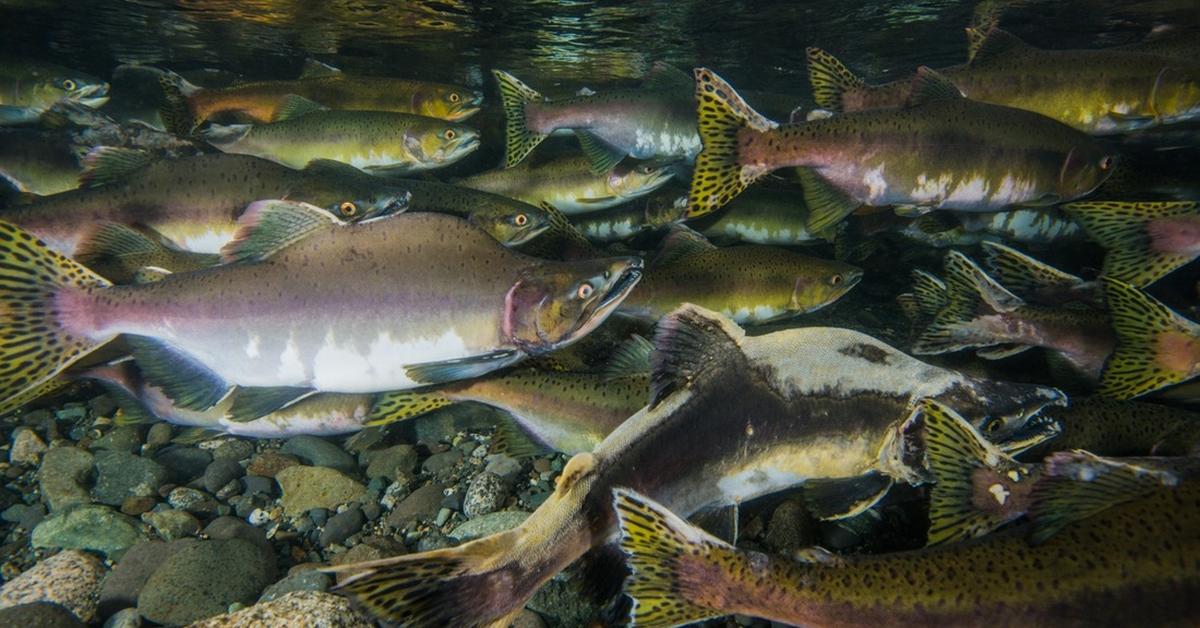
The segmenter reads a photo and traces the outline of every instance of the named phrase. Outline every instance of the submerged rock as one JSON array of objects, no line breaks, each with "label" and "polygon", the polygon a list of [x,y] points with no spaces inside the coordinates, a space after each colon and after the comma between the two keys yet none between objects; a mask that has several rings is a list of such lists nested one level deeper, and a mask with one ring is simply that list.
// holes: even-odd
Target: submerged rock
[{"label": "submerged rock", "polygon": [[322,467],[296,466],[281,470],[276,477],[284,493],[281,499],[285,514],[290,517],[297,517],[314,508],[334,509],[341,504],[363,501],[367,495],[366,487],[336,470]]},{"label": "submerged rock", "polygon": [[105,506],[94,504],[72,506],[54,513],[36,526],[32,533],[31,542],[34,547],[58,547],[66,549],[81,549],[99,552],[110,557],[123,551],[146,536],[136,521]]},{"label": "submerged rock", "polygon": [[0,609],[0,626],[10,626],[24,628],[70,628],[86,626],[71,611],[60,605],[48,602],[37,602]]},{"label": "submerged rock", "polygon": [[[42,561],[5,584],[0,589],[0,609],[35,602],[53,602],[69,610],[79,621],[90,622],[96,617],[100,587],[106,571],[100,560],[94,556],[78,550],[66,550]],[[21,624],[6,624],[16,626]]]},{"label": "submerged rock", "polygon": [[94,455],[76,447],[56,447],[47,451],[38,472],[39,478],[39,487],[43,497],[52,512],[73,504],[90,503],[91,497],[87,488],[93,470]]},{"label": "submerged rock", "polygon": [[348,599],[339,595],[315,591],[297,591],[284,595],[277,599],[259,603],[230,614],[213,617],[205,621],[193,624],[190,628],[257,628],[261,626],[319,626],[323,628],[372,628],[375,624],[371,617],[352,607]]},{"label": "submerged rock", "polygon": [[527,512],[515,511],[501,511],[480,516],[469,520],[455,527],[448,535],[451,539],[464,542],[511,529],[521,524],[531,514]]},{"label": "submerged rock", "polygon": [[121,450],[109,451],[96,456],[97,479],[93,494],[97,502],[119,507],[127,497],[147,497],[156,495],[159,487],[167,482],[168,472],[161,465],[151,460]]},{"label": "submerged rock", "polygon": [[308,435],[301,435],[289,439],[280,450],[280,453],[293,455],[310,466],[333,468],[348,474],[357,473],[357,464],[355,458],[332,442],[319,437]]},{"label": "submerged rock", "polygon": [[138,596],[137,607],[142,616],[157,623],[176,625],[188,623],[223,613],[233,603],[251,604],[272,580],[275,566],[264,564],[260,550],[251,541],[236,539],[201,541],[188,545],[168,558],[150,577]]},{"label": "submerged rock", "polygon": [[9,463],[16,465],[35,466],[41,457],[47,450],[47,446],[34,429],[26,426],[20,426],[13,431],[11,448],[9,454]]}]

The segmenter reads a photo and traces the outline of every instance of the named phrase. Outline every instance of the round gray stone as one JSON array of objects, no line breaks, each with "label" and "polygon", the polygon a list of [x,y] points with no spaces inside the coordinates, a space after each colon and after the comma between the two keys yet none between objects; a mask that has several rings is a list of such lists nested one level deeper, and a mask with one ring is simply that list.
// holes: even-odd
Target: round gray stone
[{"label": "round gray stone", "polygon": [[119,507],[127,497],[143,497],[156,496],[159,487],[167,481],[169,475],[166,469],[154,461],[135,455],[123,450],[113,450],[100,453],[96,457],[97,479],[93,494],[96,502]]},{"label": "round gray stone", "polygon": [[259,550],[252,542],[236,539],[201,541],[187,546],[167,559],[165,563],[152,574],[138,597],[138,611],[148,620],[163,624],[180,625],[210,617],[225,612],[232,603],[251,604],[271,581],[274,569],[265,565]]},{"label": "round gray stone", "polygon": [[355,474],[357,470],[357,464],[354,457],[330,441],[312,435],[301,435],[289,439],[280,450],[281,453],[295,456],[310,466],[333,468],[348,474]]}]

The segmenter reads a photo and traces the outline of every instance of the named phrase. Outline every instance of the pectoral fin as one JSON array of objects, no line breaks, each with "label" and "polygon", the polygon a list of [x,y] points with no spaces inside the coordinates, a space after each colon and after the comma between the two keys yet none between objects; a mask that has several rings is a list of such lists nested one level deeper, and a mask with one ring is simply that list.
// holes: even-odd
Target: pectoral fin
[{"label": "pectoral fin", "polygon": [[824,520],[833,520],[851,517],[862,513],[878,502],[886,494],[893,484],[893,480],[886,475],[874,471],[864,475],[850,478],[826,479],[812,479],[805,482],[803,491],[804,499],[809,511],[814,517]]},{"label": "pectoral fin", "polygon": [[143,336],[129,335],[126,340],[145,380],[158,388],[180,408],[201,411],[209,409],[228,394],[232,386],[207,367],[191,357],[155,339]]},{"label": "pectoral fin", "polygon": [[577,130],[576,133],[581,147],[590,164],[591,171],[596,174],[606,173],[613,169],[625,156],[624,152],[608,144],[593,134],[583,130]]},{"label": "pectoral fin", "polygon": [[409,366],[405,369],[409,377],[420,384],[437,384],[479,377],[498,369],[517,363],[525,357],[525,353],[515,350],[499,350],[481,355],[444,361],[426,363]]}]

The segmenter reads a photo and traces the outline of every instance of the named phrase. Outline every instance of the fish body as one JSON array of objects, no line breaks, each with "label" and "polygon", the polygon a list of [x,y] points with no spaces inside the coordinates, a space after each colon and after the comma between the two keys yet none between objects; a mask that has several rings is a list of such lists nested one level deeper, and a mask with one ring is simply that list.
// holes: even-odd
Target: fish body
[{"label": "fish body", "polygon": [[617,90],[550,101],[509,74],[494,69],[505,109],[507,136],[507,167],[515,166],[546,137],[558,130],[570,130],[580,135],[585,151],[613,152],[610,159],[617,160],[623,157],[691,162],[700,150],[701,142],[696,130],[695,106],[687,79],[664,87],[644,87],[633,90]]},{"label": "fish body", "polygon": [[186,250],[203,253],[217,253],[235,235],[237,220],[249,204],[262,199],[289,198],[337,211],[347,202],[364,211],[393,206],[392,212],[405,206],[409,193],[402,188],[364,173],[317,164],[300,171],[252,156],[215,154],[156,161],[117,176],[113,182],[99,187],[85,187],[49,196],[0,213],[0,218],[37,236],[57,252],[71,257],[98,223],[116,223],[149,227]]},{"label": "fish body", "polygon": [[447,166],[475,151],[479,147],[478,131],[468,126],[410,114],[368,111],[333,111],[319,110],[296,117],[252,126],[226,127],[233,132],[227,136],[225,130],[212,129],[205,136],[223,152],[263,157],[293,168],[302,168],[314,159],[328,159],[345,163],[370,171],[394,174],[404,174]]},{"label": "fish body", "polygon": [[41,195],[47,195],[73,189],[79,185],[79,176],[83,169],[81,162],[81,152],[71,140],[62,134],[24,128],[0,129],[0,181],[6,181],[18,191]]},{"label": "fish body", "polygon": [[683,203],[686,197],[663,202],[667,199],[656,198],[641,204],[627,204],[626,206],[574,215],[572,222],[584,236],[593,241],[606,242],[621,241],[648,232],[664,228],[681,221],[686,208]]},{"label": "fish body", "polygon": [[377,395],[329,393],[313,396],[249,421],[232,420],[228,414],[235,396],[229,395],[209,409],[196,410],[180,407],[158,387],[146,381],[133,363],[128,361],[89,369],[79,376],[99,382],[121,407],[126,420],[139,421],[163,420],[175,425],[200,428],[250,438],[280,438],[297,435],[338,435],[361,431]]},{"label": "fish body", "polygon": [[543,163],[515,168],[489,171],[458,180],[456,184],[469,188],[498,194],[534,205],[549,204],[569,215],[607,209],[646,195],[656,190],[670,180],[672,173],[667,168],[650,164],[629,165],[619,164],[607,171],[599,173],[593,172],[585,158],[562,158]]},{"label": "fish body", "polygon": [[693,227],[712,240],[725,239],[767,245],[802,245],[823,242],[822,238],[810,233],[807,227],[808,211],[801,193],[755,188],[734,199],[719,212],[697,220]]},{"label": "fish body", "polygon": [[23,124],[35,121],[43,111],[63,100],[74,101],[92,108],[98,108],[108,101],[108,83],[89,75],[53,64],[23,59],[3,58],[0,62],[0,125],[11,124]]},{"label": "fish body", "polygon": [[[1187,479],[1179,486],[1163,486],[1160,471],[1072,452],[1047,462],[1047,471],[1035,475],[994,449],[999,462],[945,459],[961,452],[938,453],[932,463],[945,474],[969,472],[957,478],[940,475],[931,507],[931,541],[942,524],[972,523],[1000,512],[1012,517],[1031,509],[1038,515],[1032,533],[1039,543],[1028,540],[1029,526],[977,539],[893,554],[842,557],[816,550],[788,559],[739,550],[693,526],[649,498],[628,490],[615,491],[615,505],[632,571],[625,590],[634,599],[630,623],[637,626],[673,626],[736,612],[793,625],[887,626],[967,625],[1038,626],[1188,623],[1195,615],[1194,596],[1200,592],[1200,568],[1189,558],[1200,552],[1200,483]],[[1134,483],[1136,492],[1114,496],[1101,486],[1077,502],[1088,485],[1105,485],[1117,474],[1124,474],[1116,492]],[[1056,500],[1041,491],[1056,465],[1062,467]],[[1054,518],[1065,518],[1048,534],[1042,524]],[[941,483],[953,484],[954,493],[940,499],[937,491],[952,488]]]},{"label": "fish body", "polygon": [[1108,175],[1116,160],[1099,142],[1059,122],[1029,111],[970,101],[929,72],[924,72],[923,98],[904,108],[861,111],[798,124],[775,125],[752,111],[727,84],[707,70],[699,69],[697,88],[705,148],[698,160],[689,198],[690,216],[700,216],[728,202],[751,182],[778,168],[803,165],[809,174],[802,178],[810,208],[809,228],[818,231],[830,227],[860,205],[898,205],[966,211],[998,211],[1021,205],[1042,205],[1074,199],[1093,191]]},{"label": "fish body", "polygon": [[[1200,63],[1177,57],[1133,50],[1045,50],[1032,47],[1003,30],[995,29],[987,34],[969,63],[938,70],[970,99],[1036,112],[1088,133],[1117,133],[1194,117],[1200,113]],[[830,99],[820,104],[845,112],[904,106],[912,96],[912,83],[904,79],[877,86],[859,80],[825,52],[809,49],[810,73],[815,85],[830,75],[844,77],[839,88],[829,90]],[[838,70],[818,67],[822,64],[836,65]]]},{"label": "fish body", "polygon": [[500,195],[433,181],[419,180],[396,180],[396,184],[410,191],[412,197],[409,203],[409,211],[421,212],[428,211],[456,215],[487,231],[500,242],[508,246],[519,246],[540,235],[551,227],[551,218],[548,210]]},{"label": "fish body", "polygon": [[[571,263],[540,261],[517,254],[459,218],[432,213],[403,214],[351,224],[339,223],[325,210],[292,202],[271,201],[254,204],[242,218],[245,230],[224,256],[233,263],[137,285],[111,286],[84,268],[38,245],[33,237],[3,222],[10,260],[32,253],[22,267],[58,268],[73,279],[40,284],[43,297],[37,316],[7,321],[0,336],[60,346],[69,339],[70,349],[27,364],[0,386],[9,395],[58,374],[64,367],[121,334],[135,345],[134,356],[151,377],[175,378],[183,406],[211,407],[234,386],[351,393],[395,390],[477,376],[569,343],[592,330],[611,313],[640,277],[640,258],[619,258]],[[0,295],[9,304],[21,290],[15,286]],[[291,231],[301,225],[311,225],[307,237]],[[35,325],[35,339],[24,325]]]},{"label": "fish body", "polygon": [[[577,455],[566,465],[553,495],[518,528],[455,548],[398,557],[383,563],[346,566],[357,573],[340,587],[381,619],[413,625],[487,625],[516,613],[539,586],[590,548],[608,542],[616,528],[610,493],[615,486],[629,486],[657,497],[686,515],[708,506],[735,504],[809,479],[856,476],[876,470],[914,480],[921,472],[903,462],[904,427],[911,402],[924,395],[951,399],[982,422],[997,420],[1009,430],[1045,404],[1061,402],[1061,393],[1050,389],[977,380],[918,362],[863,334],[830,328],[793,329],[749,338],[727,318],[687,305],[660,322],[656,345],[651,404],[624,422],[591,452]],[[431,595],[405,596],[412,590],[431,591]]]},{"label": "fish body", "polygon": [[220,113],[237,113],[256,123],[275,121],[291,96],[300,96],[334,110],[365,110],[412,114],[449,121],[462,121],[477,112],[483,99],[482,93],[460,86],[404,79],[347,75],[340,72],[304,77],[294,80],[257,81],[218,88],[201,88],[183,83],[181,87],[193,116],[200,123]]},{"label": "fish body", "polygon": [[714,247],[692,232],[701,244],[696,250],[666,263],[652,265],[639,285],[621,306],[620,311],[655,321],[687,302],[721,313],[742,325],[772,322],[815,311],[835,301],[855,286],[862,277],[861,269],[844,263],[808,256],[777,247],[758,245],[742,245],[726,247]]},{"label": "fish body", "polygon": [[945,212],[917,217],[897,229],[901,236],[929,245],[941,248],[956,246],[967,246],[986,241],[1004,241],[1032,245],[1042,245],[1083,240],[1087,237],[1082,228],[1061,210],[1054,208],[1016,209],[994,212]]},{"label": "fish body", "polygon": [[1027,453],[1031,458],[1047,452],[1081,449],[1103,456],[1195,456],[1200,449],[1200,414],[1160,404],[1131,401],[1121,401],[1095,396],[1073,400],[1069,406],[1047,408],[1041,416],[1059,423],[1062,433],[1045,445]]}]

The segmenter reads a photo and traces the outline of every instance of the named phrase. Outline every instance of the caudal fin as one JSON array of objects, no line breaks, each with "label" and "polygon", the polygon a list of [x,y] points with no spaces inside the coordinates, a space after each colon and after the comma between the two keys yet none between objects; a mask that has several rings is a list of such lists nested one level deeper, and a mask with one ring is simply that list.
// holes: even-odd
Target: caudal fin
[{"label": "caudal fin", "polygon": [[539,93],[508,73],[495,69],[493,73],[499,88],[506,121],[506,167],[511,168],[519,163],[538,145],[546,138],[546,134],[533,131],[529,127],[526,120],[526,107],[530,104],[545,101],[544,97]]},{"label": "caudal fin", "polygon": [[1036,301],[1039,295],[1057,293],[1061,294],[1077,290],[1085,283],[1080,277],[1064,272],[1006,245],[996,242],[984,241],[981,245],[985,253],[985,262],[992,276],[1006,288],[1025,300]]},{"label": "caudal fin", "polygon": [[980,536],[1024,514],[1034,479],[1031,468],[1017,462],[984,438],[964,419],[947,406],[931,399],[921,401],[929,468],[936,480],[930,493],[930,525],[927,540],[929,546]]},{"label": "caudal fin", "polygon": [[624,585],[625,592],[633,601],[630,618],[631,624],[640,627],[666,627],[677,626],[727,614],[722,611],[703,607],[690,600],[705,598],[705,591],[695,589],[707,586],[719,587],[722,583],[708,579],[686,577],[685,570],[711,560],[715,569],[722,555],[735,551],[731,546],[686,522],[662,506],[630,489],[614,489],[614,505],[621,534],[620,546],[627,555],[631,573]]},{"label": "caudal fin", "polygon": [[168,132],[180,137],[188,138],[193,136],[196,129],[202,121],[197,119],[190,105],[187,95],[183,90],[182,78],[168,71],[159,77],[159,84],[163,94],[163,101],[159,108],[159,113],[164,127]]},{"label": "caudal fin", "polygon": [[1200,223],[1200,201],[1148,202],[1096,201],[1079,201],[1066,204],[1064,208],[1089,236],[1107,250],[1103,272],[1105,276],[1139,287],[1145,287],[1200,256],[1200,248],[1193,234],[1190,248],[1178,240],[1194,233]]},{"label": "caudal fin", "polygon": [[88,291],[109,286],[109,282],[81,265],[53,251],[32,235],[6,222],[0,221],[0,400],[10,400],[26,393],[31,389],[42,387],[73,363],[103,343],[70,333],[63,325],[59,317],[62,309],[58,301],[59,294],[73,290]]},{"label": "caudal fin", "polygon": [[752,109],[728,83],[706,68],[696,68],[695,73],[698,126],[703,148],[696,158],[688,201],[687,218],[694,218],[715,211],[737,196],[752,182],[768,172],[765,168],[741,165],[738,151],[738,134],[741,129],[748,128],[758,132],[765,132],[778,126]]},{"label": "caudal fin", "polygon": [[843,95],[846,90],[865,86],[865,82],[851,71],[833,55],[819,48],[809,47],[806,51],[810,84],[812,88],[814,100],[821,109],[836,113],[843,112]]},{"label": "caudal fin", "polygon": [[1200,325],[1184,318],[1157,300],[1129,284],[1110,278],[1105,278],[1105,292],[1114,330],[1117,336],[1117,343],[1102,372],[1099,393],[1104,396],[1119,399],[1131,399],[1187,380],[1200,374]]},{"label": "caudal fin", "polygon": [[415,418],[437,409],[450,405],[454,402],[435,389],[429,390],[395,391],[378,394],[367,418],[365,425],[369,427],[386,425],[391,423]]},{"label": "caudal fin", "polygon": [[1012,311],[1024,305],[1023,301],[1014,295],[981,270],[973,261],[957,251],[952,251],[945,258],[945,303],[912,347],[912,353],[926,355],[1003,344],[1007,340],[973,323],[981,313]]}]

